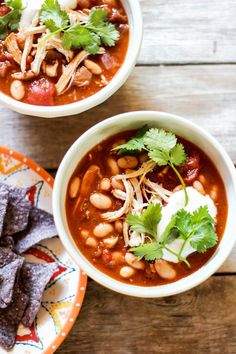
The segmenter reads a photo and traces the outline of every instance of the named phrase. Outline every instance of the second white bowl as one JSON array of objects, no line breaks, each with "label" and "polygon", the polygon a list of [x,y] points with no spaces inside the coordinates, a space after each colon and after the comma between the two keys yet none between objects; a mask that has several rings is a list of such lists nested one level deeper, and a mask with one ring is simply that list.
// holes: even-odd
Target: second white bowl
[{"label": "second white bowl", "polygon": [[[236,237],[236,172],[233,163],[224,149],[211,135],[196,125],[185,119],[174,115],[160,112],[144,112],[132,112],[119,115],[106,120],[94,126],[85,133],[74,143],[65,156],[60,166],[56,177],[53,194],[53,206],[54,216],[58,232],[65,247],[74,260],[89,276],[99,283],[111,289],[124,294],[141,297],[162,297],[177,294],[192,288],[205,280],[213,274],[223,263],[228,256],[234,244]],[[147,124],[151,127],[163,128],[173,132],[177,135],[193,143],[207,153],[217,168],[225,184],[228,202],[228,216],[225,231],[221,241],[216,251],[208,262],[197,271],[188,276],[170,284],[150,287],[144,287],[127,284],[118,281],[106,275],[93,266],[80,251],[76,245],[71,234],[67,223],[65,205],[66,195],[68,184],[73,173],[79,162],[90,149],[103,140],[117,133],[133,129],[139,128],[145,124]]]}]

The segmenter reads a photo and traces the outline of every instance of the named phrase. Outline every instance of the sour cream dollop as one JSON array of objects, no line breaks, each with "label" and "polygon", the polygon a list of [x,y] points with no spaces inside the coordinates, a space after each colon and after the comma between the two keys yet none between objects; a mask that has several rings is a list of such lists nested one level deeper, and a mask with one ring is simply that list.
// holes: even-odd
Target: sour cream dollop
[{"label": "sour cream dollop", "polygon": [[[187,187],[186,191],[187,190],[189,201],[187,206],[185,206],[185,195],[183,190],[177,192],[172,195],[169,199],[168,203],[162,210],[162,218],[158,226],[158,235],[161,235],[171,220],[172,216],[179,210],[183,208],[187,211],[192,213],[200,207],[203,206],[207,206],[210,214],[214,219],[217,214],[217,209],[213,201],[209,195],[203,196],[205,195],[200,194],[197,190],[192,187]],[[171,243],[167,247],[176,253],[179,252],[183,244],[184,240],[180,240],[176,239]],[[163,255],[162,259],[172,262],[177,263],[179,262],[178,258],[169,252],[163,249]],[[187,242],[183,250],[182,255],[185,258],[196,250],[190,246],[189,242]]]},{"label": "sour cream dollop", "polygon": [[[20,29],[28,27],[32,24],[32,21],[35,16],[40,9],[45,0],[22,0],[22,4],[24,9],[22,12],[22,14],[20,22]],[[59,3],[62,9],[75,9],[77,6],[77,0],[59,0]]]}]

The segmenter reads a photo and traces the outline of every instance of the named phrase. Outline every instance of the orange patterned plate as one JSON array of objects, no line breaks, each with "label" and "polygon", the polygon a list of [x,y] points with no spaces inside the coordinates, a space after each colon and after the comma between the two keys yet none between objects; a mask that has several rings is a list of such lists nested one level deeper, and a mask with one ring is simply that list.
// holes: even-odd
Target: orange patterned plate
[{"label": "orange patterned plate", "polygon": [[[66,337],[74,323],[79,312],[82,304],[86,288],[87,278],[84,272],[77,267],[66,252],[58,237],[44,241],[27,251],[25,260],[39,263],[56,261],[58,266],[45,291],[43,296],[41,308],[34,323],[31,328],[26,328],[21,325],[18,331],[16,344],[11,353],[14,354],[49,354],[54,353]],[[0,146],[0,181],[12,185],[19,187],[25,187],[29,188],[29,197],[32,203],[38,207],[52,213],[52,198],[53,178],[44,170],[31,160],[24,156],[16,152]],[[6,353],[4,349],[0,349],[0,354]]]}]

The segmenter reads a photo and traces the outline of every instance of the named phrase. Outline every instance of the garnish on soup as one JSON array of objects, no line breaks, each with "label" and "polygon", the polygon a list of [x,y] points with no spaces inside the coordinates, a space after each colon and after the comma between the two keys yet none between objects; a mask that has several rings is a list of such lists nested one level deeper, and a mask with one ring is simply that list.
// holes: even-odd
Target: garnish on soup
[{"label": "garnish on soup", "polygon": [[190,274],[200,268],[212,255],[224,231],[227,213],[227,203],[225,190],[221,177],[212,162],[201,150],[191,143],[177,137],[171,132],[146,126],[135,132],[126,132],[120,133],[98,144],[80,162],[69,184],[66,203],[68,224],[75,241],[82,252],[98,269],[118,280],[142,286],[153,286],[175,281]]},{"label": "garnish on soup", "polygon": [[5,93],[20,101],[37,105],[52,105],[65,104],[81,100],[95,93],[108,84],[123,63],[128,46],[129,30],[126,13],[119,0],[34,0],[9,0],[1,4],[0,19],[0,89]]},{"label": "garnish on soup", "polygon": [[[185,192],[186,206],[188,202],[188,197],[186,191],[186,187],[184,182],[180,174],[175,166],[179,166],[183,165],[186,160],[186,156],[183,145],[179,143],[177,145],[177,139],[175,135],[162,129],[148,129],[145,125],[137,134],[136,136],[126,143],[122,145],[115,148],[114,150],[120,149],[120,154],[130,151],[136,152],[135,145],[136,143],[139,151],[146,150],[151,161],[152,160],[160,166],[164,166],[169,165],[174,171],[178,177],[182,185]],[[150,164],[150,169],[152,166]]]}]

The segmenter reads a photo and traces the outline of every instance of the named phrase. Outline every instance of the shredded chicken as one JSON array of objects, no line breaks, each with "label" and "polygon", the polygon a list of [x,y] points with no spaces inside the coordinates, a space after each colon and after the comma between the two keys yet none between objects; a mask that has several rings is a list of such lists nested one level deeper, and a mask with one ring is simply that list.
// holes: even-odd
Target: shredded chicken
[{"label": "shredded chicken", "polygon": [[123,233],[124,241],[126,248],[129,244],[129,228],[127,222],[125,222],[127,221],[123,222]]},{"label": "shredded chicken", "polygon": [[158,184],[149,180],[149,179],[144,178],[143,183],[148,187],[151,189],[150,193],[155,193],[159,196],[166,202],[170,201],[169,200],[169,198],[173,193],[168,190],[164,188]]},{"label": "shredded chicken", "polygon": [[57,73],[59,65],[59,61],[57,60],[52,64],[46,64],[45,60],[42,65],[42,69],[45,74],[50,77],[57,77]]},{"label": "shredded chicken", "polygon": [[65,49],[62,44],[61,39],[56,37],[57,36],[54,36],[48,39],[48,49],[50,49],[54,48],[60,53],[65,56],[65,57],[68,63],[69,62],[72,60],[74,55],[73,51]]},{"label": "shredded chicken", "polygon": [[143,198],[141,188],[140,189],[140,184],[137,178],[131,178],[130,181],[134,189],[136,197],[137,202],[137,206],[138,212],[142,212],[143,206]]},{"label": "shredded chicken", "polygon": [[117,175],[116,178],[119,179],[126,179],[135,178],[141,176],[142,176],[140,183],[142,180],[146,175],[149,172],[153,170],[156,165],[157,164],[153,161],[149,160],[149,161],[143,163],[141,167],[136,171],[133,172],[129,174],[121,175]]},{"label": "shredded chicken", "polygon": [[7,50],[12,56],[16,63],[21,64],[22,55],[22,51],[20,49],[18,45],[17,39],[17,35],[13,32],[8,35],[9,36],[5,39],[4,43],[7,49]]},{"label": "shredded chicken", "polygon": [[103,214],[102,213],[102,218],[106,219],[108,221],[114,221],[118,219],[125,214],[127,214],[129,211],[131,207],[133,201],[134,195],[134,191],[130,182],[125,180],[123,180],[126,191],[126,199],[124,205],[118,210],[111,212],[107,212]]},{"label": "shredded chicken", "polygon": [[[24,49],[22,54],[21,63],[21,71],[24,72],[26,71],[27,62],[27,58],[31,51],[34,37],[34,33],[30,34],[32,35],[28,35],[25,41]],[[36,26],[39,20],[38,13],[34,18],[32,22],[32,26]],[[30,26],[29,29],[31,29]]]},{"label": "shredded chicken", "polygon": [[22,36],[26,37],[31,36],[37,34],[41,34],[46,32],[46,26],[42,25],[40,26],[36,26],[38,22],[38,20],[36,24],[33,24],[33,21],[32,23],[32,27],[28,27],[23,29],[20,33],[22,34]]},{"label": "shredded chicken", "polygon": [[69,17],[70,23],[71,25],[75,25],[81,23],[86,23],[88,18],[88,15],[81,11],[76,11],[69,9],[68,8],[67,13]]},{"label": "shredded chicken", "polygon": [[34,60],[31,64],[31,69],[34,73],[38,75],[40,73],[40,69],[43,61],[45,58],[47,54],[47,43],[45,42],[40,42],[42,41],[44,37],[41,37],[43,38],[38,40],[38,44],[36,54]]},{"label": "shredded chicken", "polygon": [[63,73],[58,81],[56,85],[56,89],[59,96],[61,94],[66,91],[65,90],[68,84],[70,85],[70,80],[73,80],[74,73],[75,73],[77,68],[84,59],[88,56],[89,56],[89,53],[83,50],[75,56],[73,60],[66,66]]},{"label": "shredded chicken", "polygon": [[142,235],[138,233],[133,231],[133,232],[130,233],[129,242],[128,240],[128,245],[131,247],[135,247],[140,246],[143,242]]},{"label": "shredded chicken", "polygon": [[77,69],[73,77],[73,81],[72,79],[71,83],[72,84],[78,87],[82,87],[87,86],[89,85],[93,75],[92,74],[85,66],[81,66],[81,67]]},{"label": "shredded chicken", "polygon": [[118,189],[113,189],[111,193],[112,193],[114,197],[123,201],[127,200],[126,199],[126,194],[125,192]]},{"label": "shredded chicken", "polygon": [[14,79],[22,81],[27,81],[35,78],[36,76],[37,78],[37,73],[36,75],[33,71],[29,70],[30,71],[18,72],[14,73],[10,76]]}]

